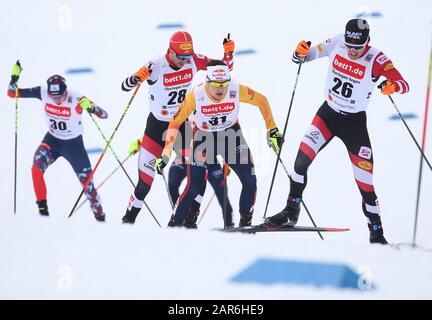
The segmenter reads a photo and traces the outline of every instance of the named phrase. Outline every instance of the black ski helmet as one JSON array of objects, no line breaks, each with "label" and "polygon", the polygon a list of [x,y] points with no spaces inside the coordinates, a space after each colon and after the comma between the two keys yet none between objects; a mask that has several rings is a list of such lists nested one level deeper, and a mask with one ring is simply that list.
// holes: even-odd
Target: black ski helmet
[{"label": "black ski helmet", "polygon": [[357,45],[359,46],[364,45],[370,40],[369,35],[370,29],[369,25],[367,21],[363,19],[352,19],[347,22],[345,29],[345,43],[352,45]]},{"label": "black ski helmet", "polygon": [[61,76],[56,74],[52,76],[47,79],[47,85],[48,89],[47,90],[49,95],[52,96],[59,96],[63,95],[66,91],[67,87],[66,84],[66,80]]}]

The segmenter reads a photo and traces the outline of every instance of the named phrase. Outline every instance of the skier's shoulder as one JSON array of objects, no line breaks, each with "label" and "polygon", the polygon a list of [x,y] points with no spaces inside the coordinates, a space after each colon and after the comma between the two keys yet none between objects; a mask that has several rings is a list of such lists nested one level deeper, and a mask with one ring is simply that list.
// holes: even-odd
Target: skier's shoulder
[{"label": "skier's shoulder", "polygon": [[323,45],[328,46],[335,46],[344,42],[344,36],[343,34],[339,34],[332,37],[325,39],[322,43]]},{"label": "skier's shoulder", "polygon": [[374,63],[382,66],[386,65],[389,61],[390,63],[390,59],[384,52],[377,48],[373,47],[371,47],[369,51],[370,51],[371,54],[374,54],[375,58]]},{"label": "skier's shoulder", "polygon": [[73,89],[68,89],[67,92],[67,98],[68,102],[78,102],[82,97],[86,97],[86,96],[77,91]]},{"label": "skier's shoulder", "polygon": [[323,54],[328,55],[339,45],[343,45],[344,41],[344,36],[343,34],[339,34],[332,37],[330,37],[326,39],[317,45],[318,53],[319,51],[320,56]]},{"label": "skier's shoulder", "polygon": [[148,60],[147,63],[149,68],[152,69],[160,68],[164,63],[167,63],[167,61],[164,55],[159,55],[154,57],[153,57]]},{"label": "skier's shoulder", "polygon": [[207,63],[209,59],[208,58],[206,55],[199,53],[194,53],[192,56],[192,58],[194,62],[201,61]]}]

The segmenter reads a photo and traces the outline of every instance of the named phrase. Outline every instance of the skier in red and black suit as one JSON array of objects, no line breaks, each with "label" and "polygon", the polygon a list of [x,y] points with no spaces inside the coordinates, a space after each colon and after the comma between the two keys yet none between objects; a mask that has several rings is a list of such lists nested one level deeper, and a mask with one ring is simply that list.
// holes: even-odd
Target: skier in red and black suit
[{"label": "skier in red and black suit", "polygon": [[339,137],[346,146],[353,166],[354,176],[362,197],[362,209],[367,218],[370,232],[370,242],[387,244],[383,232],[378,201],[373,183],[373,154],[366,123],[366,110],[377,82],[382,75],[386,79],[381,90],[383,94],[387,95],[395,93],[404,94],[409,91],[409,86],[394,66],[391,60],[379,50],[369,45],[369,26],[366,20],[360,19],[351,19],[346,25],[345,35],[336,36],[312,48],[304,41],[299,43],[293,55],[293,62],[300,63],[303,59],[307,62],[327,56],[330,60],[330,67],[328,73],[325,91],[326,100],[317,112],[300,145],[291,177],[291,185],[286,207],[279,213],[267,219],[264,224],[271,226],[276,226],[288,223],[293,225],[297,223],[302,195],[307,183],[307,170],[318,153],[335,137]]},{"label": "skier in red and black suit", "polygon": [[[8,96],[14,99],[17,93],[18,98],[35,98],[41,100],[45,113],[46,122],[48,126],[48,131],[34,154],[32,170],[32,175],[39,213],[45,216],[49,215],[47,200],[47,191],[44,176],[45,170],[60,157],[64,157],[71,165],[82,185],[86,183],[92,171],[88,155],[84,147],[83,138],[82,114],[84,109],[102,119],[108,118],[107,112],[84,96],[67,88],[65,79],[59,75],[54,75],[47,79],[47,87],[40,86],[24,89],[17,89],[17,84],[22,66],[18,63],[13,66],[12,73],[12,78],[8,88]],[[102,208],[100,198],[91,180],[84,192],[89,201],[92,211],[97,221],[105,221],[105,215]]]},{"label": "skier in red and black suit", "polygon": [[[194,52],[192,38],[188,32],[178,31],[172,35],[167,53],[151,60],[133,75],[124,80],[121,87],[125,91],[129,91],[145,80],[149,86],[149,100],[150,110],[143,138],[132,142],[128,152],[132,153],[139,151],[139,181],[129,200],[126,213],[122,219],[124,223],[134,223],[143,205],[145,198],[150,190],[154,177],[154,162],[161,156],[164,145],[164,134],[168,127],[169,122],[191,89],[194,76],[198,71],[207,69],[206,65],[211,59],[203,55]],[[224,52],[223,59],[232,70],[233,64],[234,41],[230,40],[229,36],[223,40]],[[184,140],[176,142],[180,149],[186,149],[184,145],[190,142],[187,132],[192,132],[189,123],[185,123],[180,130]]]}]

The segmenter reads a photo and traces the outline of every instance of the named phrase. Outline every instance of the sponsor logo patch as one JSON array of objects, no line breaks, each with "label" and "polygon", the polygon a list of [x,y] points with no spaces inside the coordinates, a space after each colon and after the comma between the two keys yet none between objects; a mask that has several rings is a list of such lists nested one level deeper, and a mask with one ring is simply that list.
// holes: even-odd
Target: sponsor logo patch
[{"label": "sponsor logo patch", "polygon": [[370,148],[363,146],[362,146],[359,151],[358,156],[359,156],[365,159],[371,159],[372,151]]},{"label": "sponsor logo patch", "polygon": [[181,47],[179,48],[186,51],[187,50],[191,50],[193,46],[191,43],[186,43],[182,44],[178,47]]},{"label": "sponsor logo patch", "polygon": [[230,98],[232,99],[236,98],[237,94],[237,92],[235,91],[230,91]]},{"label": "sponsor logo patch", "polygon": [[333,63],[333,68],[356,79],[363,79],[365,74],[366,68],[366,67],[362,65],[344,58],[341,56],[337,54],[334,59],[332,65]]},{"label": "sponsor logo patch", "polygon": [[356,32],[346,31],[346,37],[352,39],[356,40],[360,40],[362,36],[362,33],[360,32]]},{"label": "sponsor logo patch", "polygon": [[310,134],[313,138],[318,140],[320,133],[319,131],[313,131],[311,132],[310,133]]},{"label": "sponsor logo patch", "polygon": [[212,79],[217,80],[224,80],[228,78],[228,76],[226,72],[226,70],[222,69],[217,69],[213,71],[211,77],[212,75]]},{"label": "sponsor logo patch", "polygon": [[377,62],[382,65],[386,62],[389,61],[389,58],[383,54],[384,55],[382,55],[376,59]]},{"label": "sponsor logo patch", "polygon": [[384,71],[388,71],[389,70],[394,69],[394,65],[391,63],[390,63],[386,65],[385,64]]},{"label": "sponsor logo patch", "polygon": [[187,69],[185,70],[184,70],[172,73],[164,74],[163,79],[163,83],[165,87],[175,86],[181,84],[187,83],[192,81],[193,75],[192,69]]},{"label": "sponsor logo patch", "polygon": [[360,161],[362,162],[358,162],[360,163],[358,164],[360,168],[361,168],[368,171],[372,169],[373,166],[371,165],[373,164],[368,161]]},{"label": "sponsor logo patch", "polygon": [[71,116],[71,109],[68,107],[66,107],[58,106],[47,103],[45,106],[45,110],[48,114],[52,115],[66,118],[70,118]]},{"label": "sponsor logo patch", "polygon": [[229,113],[235,110],[235,106],[234,102],[226,102],[228,103],[214,104],[207,106],[201,106],[201,112],[205,115],[212,115],[222,113]]}]

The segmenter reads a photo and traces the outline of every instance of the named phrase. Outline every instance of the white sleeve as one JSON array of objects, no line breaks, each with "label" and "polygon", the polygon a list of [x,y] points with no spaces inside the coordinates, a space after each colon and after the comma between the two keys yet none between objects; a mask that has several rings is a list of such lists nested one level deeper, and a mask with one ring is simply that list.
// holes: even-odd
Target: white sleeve
[{"label": "white sleeve", "polygon": [[153,59],[147,62],[147,66],[151,71],[150,77],[146,80],[150,80],[150,82],[155,82],[158,80],[160,71],[160,64],[159,64],[157,59]]},{"label": "white sleeve", "polygon": [[338,35],[336,36],[328,39],[311,48],[310,52],[306,59],[306,61],[310,61],[324,57],[329,56],[336,46],[340,41],[343,41],[343,35]]}]

